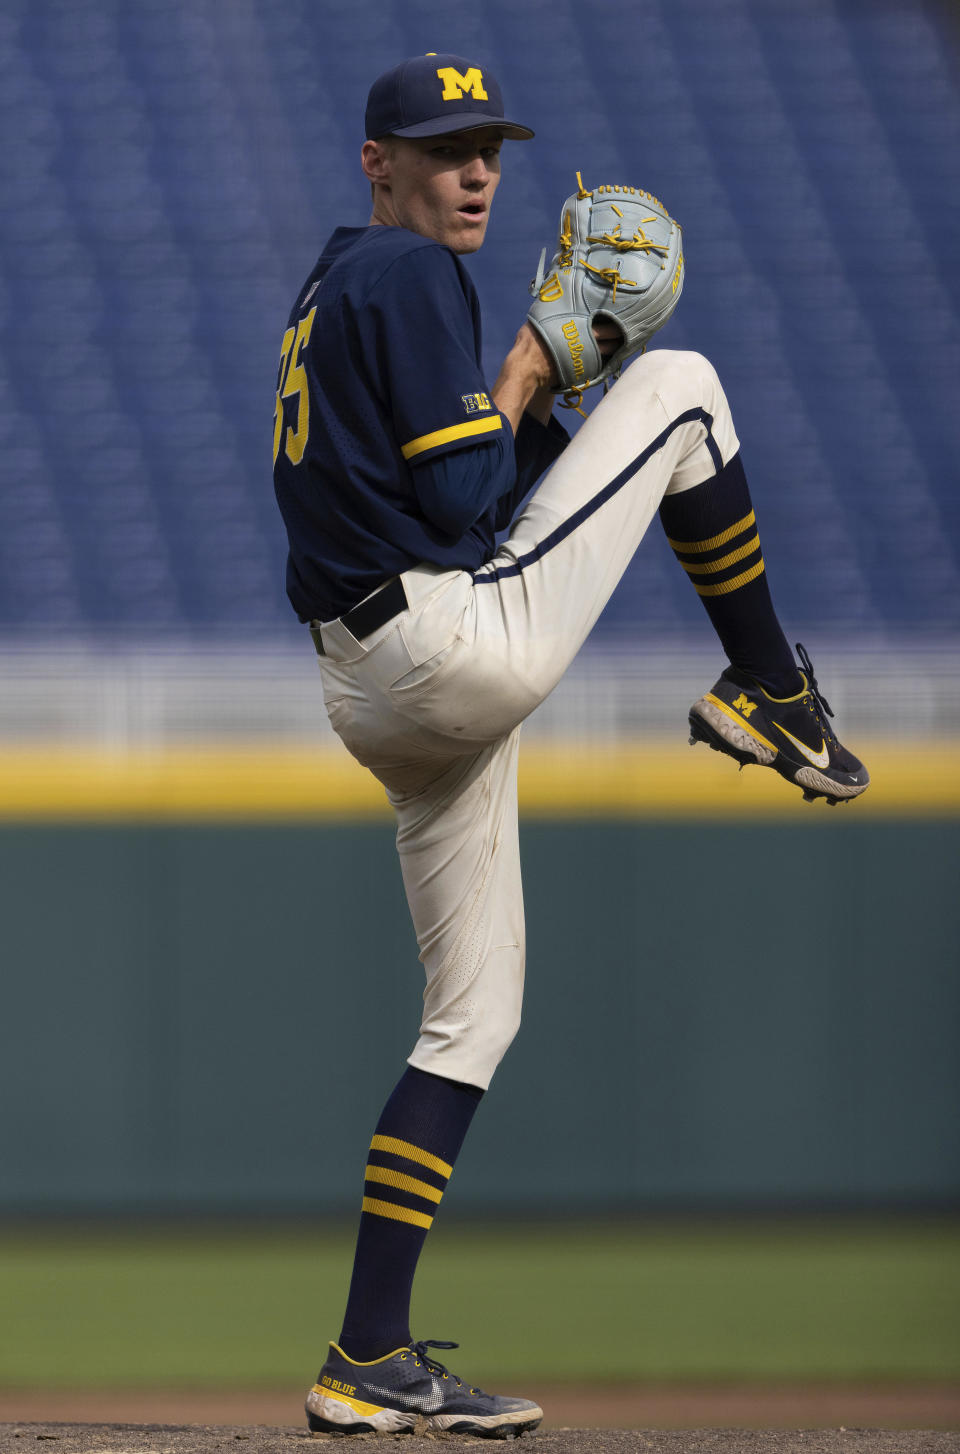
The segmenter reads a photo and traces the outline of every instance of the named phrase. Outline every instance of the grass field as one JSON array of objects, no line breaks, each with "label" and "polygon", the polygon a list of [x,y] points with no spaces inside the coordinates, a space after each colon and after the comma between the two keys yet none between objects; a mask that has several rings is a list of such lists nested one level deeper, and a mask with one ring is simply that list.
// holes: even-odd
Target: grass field
[{"label": "grass field", "polygon": [[[820,1221],[791,1224],[625,1224],[461,1226],[437,1225],[423,1261],[414,1306],[416,1336],[457,1338],[475,1379],[492,1381],[501,1376],[578,1380],[950,1380],[960,1375],[960,1226],[954,1223]],[[353,1230],[323,1224],[314,1228],[0,1231],[0,1278],[4,1307],[0,1337],[0,1386],[269,1386],[309,1372],[338,1327],[349,1271]]]}]

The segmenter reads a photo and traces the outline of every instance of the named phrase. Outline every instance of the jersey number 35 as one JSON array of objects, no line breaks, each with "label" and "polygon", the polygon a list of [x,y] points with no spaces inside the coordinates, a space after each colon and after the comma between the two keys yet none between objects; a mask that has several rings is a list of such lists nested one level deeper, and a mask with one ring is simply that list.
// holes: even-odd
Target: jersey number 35
[{"label": "jersey number 35", "polygon": [[289,426],[286,430],[285,454],[293,465],[298,465],[303,457],[309,433],[309,405],[307,377],[301,359],[302,351],[309,341],[317,309],[316,305],[299,323],[296,329],[289,327],[283,337],[278,375],[274,422],[273,460],[276,465],[283,431],[284,413],[283,400],[297,396],[298,400],[296,430]]}]

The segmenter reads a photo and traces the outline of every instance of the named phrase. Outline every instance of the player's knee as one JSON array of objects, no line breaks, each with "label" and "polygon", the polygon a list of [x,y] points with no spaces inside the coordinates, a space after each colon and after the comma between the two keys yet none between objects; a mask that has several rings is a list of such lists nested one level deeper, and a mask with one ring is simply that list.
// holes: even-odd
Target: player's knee
[{"label": "player's knee", "polygon": [[719,389],[719,381],[715,368],[705,356],[695,351],[657,350],[644,358],[655,373],[658,391],[669,394],[671,398],[690,407],[706,403],[715,397]]},{"label": "player's knee", "polygon": [[450,1078],[485,1087],[514,1039],[520,1026],[524,983],[524,950],[521,924],[516,927],[517,941],[490,949],[477,958],[469,952],[469,945],[459,945],[462,952],[448,957],[428,982],[421,1031],[412,1063]]},{"label": "player's knee", "polygon": [[498,1064],[512,1044],[519,1030],[521,1022],[521,1015],[519,1004],[514,1013],[504,1019],[500,1027],[496,1047]]},{"label": "player's knee", "polygon": [[502,1006],[496,1017],[490,1016],[480,1023],[476,1023],[465,1032],[463,1045],[464,1052],[481,1066],[488,1082],[514,1041],[521,1024],[521,1007],[519,1003],[509,1008]]},{"label": "player's knee", "polygon": [[[726,416],[728,408],[724,393],[716,371],[709,359],[697,352],[658,349],[638,361],[638,386],[644,387],[658,399],[669,418],[675,419],[691,410],[702,410],[715,419]],[[628,369],[624,382],[630,377]]]},{"label": "player's knee", "polygon": [[482,1046],[476,1047],[479,1052],[479,1070],[484,1086],[488,1086],[494,1074],[510,1047],[520,1027],[520,1016],[518,1011],[514,1019],[505,1019],[498,1025],[496,1034],[492,1037],[486,1038]]},{"label": "player's knee", "polygon": [[500,1015],[494,1020],[456,1027],[424,1026],[417,1044],[410,1058],[410,1063],[433,1074],[486,1089],[515,1037],[520,1024],[519,1009],[515,1015]]}]

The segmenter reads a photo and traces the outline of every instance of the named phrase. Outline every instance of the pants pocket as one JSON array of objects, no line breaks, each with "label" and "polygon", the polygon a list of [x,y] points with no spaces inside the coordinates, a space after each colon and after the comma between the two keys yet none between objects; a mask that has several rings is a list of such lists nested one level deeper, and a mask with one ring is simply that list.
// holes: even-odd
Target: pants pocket
[{"label": "pants pocket", "polygon": [[438,650],[421,662],[414,663],[395,680],[391,683],[390,692],[393,698],[408,702],[431,687],[458,643],[459,638],[455,637],[447,642]]}]

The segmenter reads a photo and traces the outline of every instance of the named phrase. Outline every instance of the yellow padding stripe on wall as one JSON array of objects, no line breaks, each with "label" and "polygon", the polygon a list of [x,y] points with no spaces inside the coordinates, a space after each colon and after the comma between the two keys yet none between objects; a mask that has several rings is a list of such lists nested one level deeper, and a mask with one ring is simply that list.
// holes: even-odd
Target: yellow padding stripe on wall
[{"label": "yellow padding stripe on wall", "polygon": [[[767,769],[749,768],[739,773],[734,763],[703,746],[687,747],[682,712],[675,736],[615,744],[584,740],[544,743],[532,739],[520,749],[520,796],[523,818],[560,820],[578,817],[667,820],[721,818],[737,820],[781,818],[800,823],[891,817],[960,817],[960,739],[916,740],[850,738],[851,746],[869,767],[873,785],[855,805],[835,810],[801,803],[799,792]],[[0,750],[0,822],[113,822],[391,821],[392,814],[381,786],[338,745],[317,749],[234,745],[227,747],[113,754],[98,749],[10,748]]]}]

